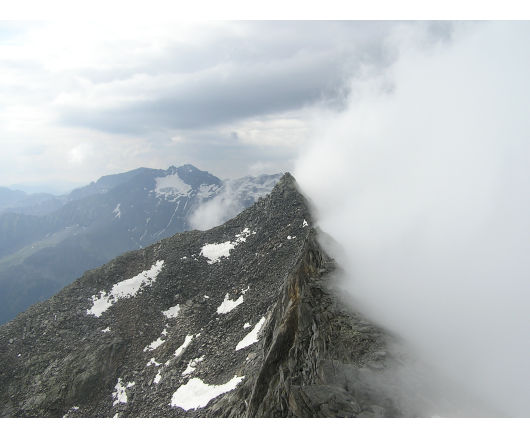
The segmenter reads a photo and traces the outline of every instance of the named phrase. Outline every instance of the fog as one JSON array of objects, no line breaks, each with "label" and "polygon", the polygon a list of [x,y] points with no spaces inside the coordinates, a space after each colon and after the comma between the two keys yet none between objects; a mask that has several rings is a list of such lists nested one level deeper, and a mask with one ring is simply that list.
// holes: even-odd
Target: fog
[{"label": "fog", "polygon": [[301,187],[314,204],[318,225],[342,245],[342,252],[332,251],[345,272],[339,279],[354,306],[404,342],[405,365],[386,377],[390,381],[401,381],[401,394],[420,415],[465,416],[530,416],[530,252],[530,107],[530,24],[525,22],[458,24],[449,40],[433,44],[420,29],[405,26],[388,39],[388,49],[397,52],[397,60],[389,70],[376,74],[366,67],[365,74],[352,79],[348,108],[339,114],[324,112],[315,115],[310,143],[301,152],[294,173]]},{"label": "fog", "polygon": [[238,195],[239,193],[233,187],[232,181],[226,180],[221,191],[217,196],[202,203],[194,210],[189,219],[190,224],[193,229],[206,230],[221,224],[234,217],[245,208]]}]

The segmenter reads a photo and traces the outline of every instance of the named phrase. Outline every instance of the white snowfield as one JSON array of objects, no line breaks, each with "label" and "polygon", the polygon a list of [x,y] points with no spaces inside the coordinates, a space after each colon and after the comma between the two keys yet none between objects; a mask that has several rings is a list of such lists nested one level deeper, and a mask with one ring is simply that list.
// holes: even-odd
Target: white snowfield
[{"label": "white snowfield", "polygon": [[151,285],[155,282],[157,277],[164,265],[164,260],[158,260],[150,269],[142,272],[132,278],[114,284],[110,292],[108,293],[104,290],[99,292],[99,297],[95,295],[92,296],[93,306],[87,310],[87,314],[99,317],[114,304],[120,299],[134,297],[143,288]]},{"label": "white snowfield", "polygon": [[239,296],[236,300],[230,300],[228,292],[225,296],[224,300],[221,304],[217,309],[217,313],[220,314],[224,314],[228,313],[234,309],[238,306],[243,303],[243,295]]},{"label": "white snowfield", "polygon": [[168,310],[161,312],[168,318],[175,318],[178,316],[180,309],[180,305],[178,304],[174,306],[169,308]]},{"label": "white snowfield", "polygon": [[179,387],[172,397],[171,404],[172,407],[179,407],[187,411],[188,410],[205,407],[213,399],[224,393],[234,390],[237,386],[244,378],[244,376],[239,377],[236,375],[231,380],[224,384],[220,385],[208,385],[198,378],[191,378],[186,384]]},{"label": "white snowfield", "polygon": [[176,172],[175,174],[169,175],[162,177],[155,178],[156,187],[155,187],[154,191],[157,197],[165,198],[165,199],[170,201],[182,196],[187,196],[192,191],[192,187],[184,182],[178,175]]},{"label": "white snowfield", "polygon": [[241,243],[245,242],[247,238],[252,234],[256,234],[255,232],[251,232],[249,228],[245,228],[241,233],[235,235],[235,240],[218,243],[207,244],[202,247],[201,251],[201,255],[208,259],[208,263],[211,264],[215,263],[219,261],[221,257],[229,257],[231,250]]},{"label": "white snowfield", "polygon": [[235,349],[237,351],[241,349],[245,348],[257,342],[259,338],[258,337],[260,331],[266,320],[265,317],[262,317],[252,330],[252,331],[247,334],[237,345]]}]

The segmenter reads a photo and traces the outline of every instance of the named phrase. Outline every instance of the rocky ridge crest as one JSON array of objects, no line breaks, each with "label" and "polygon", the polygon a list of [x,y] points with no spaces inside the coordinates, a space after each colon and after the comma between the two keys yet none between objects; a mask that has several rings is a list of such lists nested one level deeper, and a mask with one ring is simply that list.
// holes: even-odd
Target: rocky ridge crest
[{"label": "rocky ridge crest", "polygon": [[385,334],[348,309],[331,288],[327,279],[334,269],[334,263],[320,247],[307,204],[291,175],[285,174],[271,193],[225,224],[204,232],[192,231],[178,234],[143,249],[127,253],[99,268],[88,272],[46,302],[34,306],[0,328],[0,415],[10,417],[113,417],[342,417],[399,415],[391,401],[366,383],[386,366]]}]

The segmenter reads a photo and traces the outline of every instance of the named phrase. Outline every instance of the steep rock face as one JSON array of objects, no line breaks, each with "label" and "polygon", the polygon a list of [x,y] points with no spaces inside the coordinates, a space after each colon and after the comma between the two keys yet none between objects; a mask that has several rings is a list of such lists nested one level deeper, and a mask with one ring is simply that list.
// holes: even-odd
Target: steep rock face
[{"label": "steep rock face", "polygon": [[269,334],[270,341],[265,345],[265,360],[255,385],[247,415],[252,416],[335,417],[349,417],[398,416],[399,412],[385,395],[370,387],[369,383],[386,365],[385,359],[387,355],[383,333],[360,316],[350,311],[331,288],[327,278],[332,272],[335,264],[321,250],[315,238],[316,232],[312,230],[306,242],[305,248],[299,263],[284,285],[281,302],[277,305]]},{"label": "steep rock face", "polygon": [[307,206],[292,177],[286,173],[271,194],[223,225],[204,232],[194,231],[176,235],[144,249],[128,253],[85,275],[46,302],[34,306],[0,329],[0,415],[5,416],[159,416],[163,417],[328,416],[390,416],[399,414],[390,401],[367,383],[385,366],[386,356],[383,333],[346,308],[325,280],[333,269],[333,263],[320,248]]}]

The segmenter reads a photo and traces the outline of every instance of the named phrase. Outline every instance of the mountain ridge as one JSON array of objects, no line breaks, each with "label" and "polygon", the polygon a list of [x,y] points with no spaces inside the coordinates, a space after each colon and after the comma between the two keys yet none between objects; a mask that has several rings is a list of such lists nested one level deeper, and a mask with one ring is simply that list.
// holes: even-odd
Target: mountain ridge
[{"label": "mountain ridge", "polygon": [[[217,212],[222,211],[234,215],[272,189],[272,184],[279,179],[279,175],[267,175],[260,177],[250,177],[249,191],[240,184],[241,190],[226,195],[223,182],[216,177],[191,165],[178,167],[172,166],[166,170],[142,168],[122,174],[103,177],[71,196],[71,200],[57,210],[44,216],[32,216],[9,213],[0,214],[0,323],[9,319],[32,303],[47,298],[87,270],[101,265],[122,252],[143,247],[168,236],[192,228],[191,219],[193,214],[201,212],[200,207],[206,207],[218,197],[230,199],[230,205],[223,204],[224,209],[214,208]],[[202,215],[196,215],[199,224],[206,217],[212,217],[211,208]],[[221,216],[216,218],[217,224],[228,218]],[[268,186],[262,184],[262,177],[269,182]]]},{"label": "mountain ridge", "polygon": [[[388,400],[366,386],[366,374],[377,374],[385,364],[384,334],[358,316],[346,310],[322,280],[333,268],[333,261],[320,249],[307,205],[291,175],[285,175],[270,194],[226,223],[207,231],[190,231],[172,236],[146,248],[124,254],[100,268],[89,272],[46,302],[36,305],[0,328],[0,360],[3,365],[0,377],[0,412],[2,416],[74,416],[191,417],[388,416],[397,412]],[[150,283],[134,295],[117,299],[125,286],[141,275],[151,276]],[[96,317],[91,310],[109,305]]]}]

